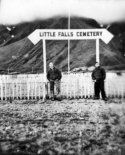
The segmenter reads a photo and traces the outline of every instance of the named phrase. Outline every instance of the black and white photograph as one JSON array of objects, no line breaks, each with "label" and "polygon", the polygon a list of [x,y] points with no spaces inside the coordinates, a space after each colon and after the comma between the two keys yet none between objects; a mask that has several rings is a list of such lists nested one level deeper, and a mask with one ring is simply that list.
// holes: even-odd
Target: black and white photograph
[{"label": "black and white photograph", "polygon": [[125,155],[125,0],[0,0],[0,155]]}]

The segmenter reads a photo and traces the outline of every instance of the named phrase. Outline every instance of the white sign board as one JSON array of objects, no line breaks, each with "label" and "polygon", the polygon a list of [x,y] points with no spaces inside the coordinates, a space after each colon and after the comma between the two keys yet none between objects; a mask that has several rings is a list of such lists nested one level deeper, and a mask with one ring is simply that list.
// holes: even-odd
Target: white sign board
[{"label": "white sign board", "polygon": [[102,39],[106,44],[110,42],[109,41],[113,38],[113,34],[110,33],[110,32],[105,29],[69,29],[71,30],[63,29],[52,29],[44,30],[46,29],[40,30],[42,29],[38,29],[36,30],[31,34],[27,37],[30,39],[33,44],[37,44],[41,39],[50,40],[76,40],[93,39]]}]

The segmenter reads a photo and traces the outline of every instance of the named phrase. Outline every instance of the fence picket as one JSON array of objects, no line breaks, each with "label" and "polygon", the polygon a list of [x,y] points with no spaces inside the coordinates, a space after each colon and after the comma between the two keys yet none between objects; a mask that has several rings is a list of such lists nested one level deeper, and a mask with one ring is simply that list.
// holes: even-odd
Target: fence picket
[{"label": "fence picket", "polygon": [[6,101],[7,95],[7,91],[6,93],[7,89],[7,85],[6,74],[4,80],[5,92],[5,97],[4,95]]},{"label": "fence picket", "polygon": [[106,94],[107,98],[109,96],[108,93],[108,81],[105,81],[105,86]]},{"label": "fence picket", "polygon": [[87,96],[88,96],[89,99],[90,97],[90,92],[89,85],[90,83],[88,82],[90,82],[88,78],[87,83],[88,87],[87,88],[88,92]]},{"label": "fence picket", "polygon": [[14,81],[12,81],[12,95],[13,93],[12,97],[14,100]]},{"label": "fence picket", "polygon": [[18,99],[19,98],[19,94],[18,87],[19,87],[18,84],[18,80],[16,80],[16,98]]},{"label": "fence picket", "polygon": [[22,99],[22,88],[21,85],[22,87],[21,81],[20,79],[20,99]]},{"label": "fence picket", "polygon": [[123,80],[121,78],[121,94],[122,100],[124,95],[123,88],[124,84],[122,82]]},{"label": "fence picket", "polygon": [[32,79],[31,82],[32,80],[31,85],[31,90],[32,94],[31,95],[33,100],[33,77]]},{"label": "fence picket", "polygon": [[29,80],[27,80],[27,98],[29,101]]},{"label": "fence picket", "polygon": [[86,99],[86,94],[87,96],[86,91],[86,82],[84,78],[84,95]]},{"label": "fence picket", "polygon": [[1,78],[1,100],[3,100],[3,83]]},{"label": "fence picket", "polygon": [[80,87],[81,92],[80,93],[82,99],[83,93],[82,89],[83,85],[83,82],[82,77],[81,75],[80,85],[79,83]]},{"label": "fence picket", "polygon": [[37,94],[36,90],[37,92],[36,87],[36,76],[35,79],[34,83],[35,87],[35,90],[34,88],[35,92],[35,100],[37,98]]}]

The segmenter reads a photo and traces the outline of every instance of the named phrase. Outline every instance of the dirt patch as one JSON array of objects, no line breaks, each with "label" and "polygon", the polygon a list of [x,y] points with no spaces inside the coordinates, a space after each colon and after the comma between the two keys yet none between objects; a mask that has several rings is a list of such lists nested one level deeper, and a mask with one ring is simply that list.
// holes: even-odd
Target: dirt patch
[{"label": "dirt patch", "polygon": [[123,155],[125,152],[125,104],[115,100],[109,101],[106,104],[104,101],[100,100],[95,101],[90,99],[81,99],[77,100],[64,100],[60,102],[56,101],[52,102],[47,100],[46,103],[42,103],[42,101],[13,101],[12,103],[6,102],[1,102],[0,111],[0,154],[7,155],[15,155],[19,154],[32,155],[38,154],[43,155],[102,155]]}]

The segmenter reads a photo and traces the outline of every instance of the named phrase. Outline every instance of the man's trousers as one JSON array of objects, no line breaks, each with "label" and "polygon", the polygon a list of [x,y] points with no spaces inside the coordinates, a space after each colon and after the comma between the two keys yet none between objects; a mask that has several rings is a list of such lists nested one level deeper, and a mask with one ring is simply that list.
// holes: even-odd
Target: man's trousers
[{"label": "man's trousers", "polygon": [[94,85],[95,97],[96,98],[100,98],[100,91],[101,93],[102,99],[105,99],[106,97],[104,86],[104,80],[100,79],[101,80],[97,80]]},{"label": "man's trousers", "polygon": [[59,81],[50,81],[50,90],[51,98],[54,97],[54,89],[56,86],[56,94],[55,95],[59,97],[60,97],[60,88],[61,82]]}]

